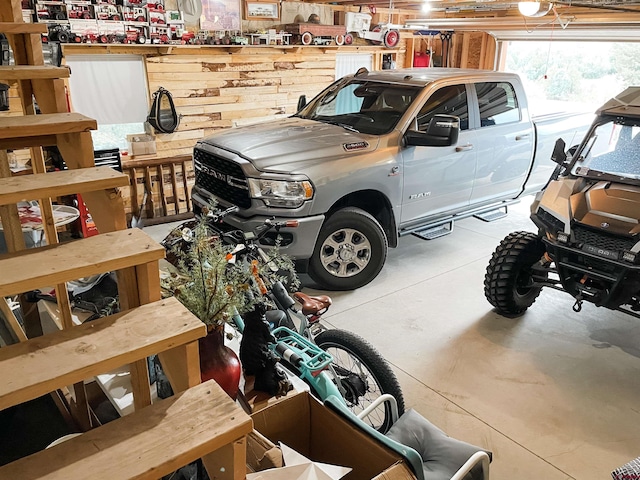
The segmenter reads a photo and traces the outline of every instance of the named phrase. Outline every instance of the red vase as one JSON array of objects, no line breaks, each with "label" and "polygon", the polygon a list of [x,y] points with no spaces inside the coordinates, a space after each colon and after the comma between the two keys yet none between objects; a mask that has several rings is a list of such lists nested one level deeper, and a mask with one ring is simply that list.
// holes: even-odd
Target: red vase
[{"label": "red vase", "polygon": [[205,337],[199,339],[200,361],[201,380],[204,382],[211,379],[215,380],[230,397],[235,400],[238,393],[242,369],[238,357],[232,349],[224,345],[224,327],[213,327]]}]

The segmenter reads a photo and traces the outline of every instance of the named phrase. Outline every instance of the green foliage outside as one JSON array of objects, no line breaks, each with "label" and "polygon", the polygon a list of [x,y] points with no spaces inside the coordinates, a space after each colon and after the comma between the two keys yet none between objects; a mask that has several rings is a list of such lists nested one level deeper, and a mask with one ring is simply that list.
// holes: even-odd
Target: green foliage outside
[{"label": "green foliage outside", "polygon": [[506,71],[519,73],[525,83],[530,105],[534,113],[544,113],[557,110],[557,101],[567,102],[576,110],[591,111],[630,85],[640,85],[640,43],[578,42],[555,41],[551,42],[534,41],[524,42],[509,42],[507,50]]}]

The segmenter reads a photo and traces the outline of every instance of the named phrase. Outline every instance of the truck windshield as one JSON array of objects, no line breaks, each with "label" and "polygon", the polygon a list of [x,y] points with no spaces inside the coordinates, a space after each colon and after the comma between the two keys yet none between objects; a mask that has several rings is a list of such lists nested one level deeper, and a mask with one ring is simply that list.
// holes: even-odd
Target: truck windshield
[{"label": "truck windshield", "polygon": [[640,124],[618,123],[613,120],[597,126],[573,168],[572,173],[579,176],[599,178],[615,177],[615,179],[622,180],[640,181]]},{"label": "truck windshield", "polygon": [[338,125],[348,130],[368,134],[378,135],[391,132],[421,90],[417,87],[393,85],[389,84],[352,79],[347,81],[338,81],[323,91],[295,116],[303,118]]}]

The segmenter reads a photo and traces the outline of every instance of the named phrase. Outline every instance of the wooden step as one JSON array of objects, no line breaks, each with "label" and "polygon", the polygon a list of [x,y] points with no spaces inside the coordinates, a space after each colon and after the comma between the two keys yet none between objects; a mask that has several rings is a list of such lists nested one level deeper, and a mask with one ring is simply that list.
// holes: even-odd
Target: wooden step
[{"label": "wooden step", "polygon": [[70,385],[173,348],[193,342],[206,335],[206,326],[173,297],[138,307],[128,311],[95,320],[75,327],[32,339],[0,349],[0,410],[31,400],[65,386]]},{"label": "wooden step", "polygon": [[57,67],[49,65],[39,65],[35,66],[29,65],[11,65],[0,67],[0,79],[5,80],[21,80],[44,79],[49,79],[68,78],[70,75],[70,71],[68,67]]},{"label": "wooden step", "polygon": [[[244,437],[252,431],[252,419],[232,401],[214,381],[210,380],[167,399],[159,401],[151,406],[92,430],[55,446],[19,460],[0,468],[0,478],[25,480],[46,479],[84,480],[88,478],[103,479],[156,479],[168,474],[189,463],[241,440],[244,449]],[[244,478],[246,451],[235,447],[236,458],[226,458],[227,465],[219,465],[214,478]],[[241,476],[233,475],[232,467],[234,463],[243,467]]]},{"label": "wooden step", "polygon": [[27,250],[9,255],[0,256],[0,297],[7,297],[47,286],[55,285],[93,275],[145,264],[164,258],[165,249],[140,229],[128,229],[103,234],[63,244],[53,245],[35,250]]},{"label": "wooden step", "polygon": [[46,114],[0,117],[0,149],[16,149],[39,145],[56,145],[58,135],[87,132],[97,129],[97,122],[93,119],[77,113],[54,113]]},{"label": "wooden step", "polygon": [[8,22],[0,22],[0,33],[9,34],[7,35],[16,34],[27,34],[48,33],[47,24],[35,23]]},{"label": "wooden step", "polygon": [[24,201],[46,198],[52,198],[66,195],[117,188],[129,185],[129,179],[127,175],[105,166],[79,169],[4,178],[0,178],[0,205],[6,205]]}]

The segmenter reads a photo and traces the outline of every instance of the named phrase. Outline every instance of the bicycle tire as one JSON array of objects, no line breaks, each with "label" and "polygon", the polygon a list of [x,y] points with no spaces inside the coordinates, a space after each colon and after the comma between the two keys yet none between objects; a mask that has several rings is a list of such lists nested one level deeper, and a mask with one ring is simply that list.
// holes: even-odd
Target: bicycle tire
[{"label": "bicycle tire", "polygon": [[[350,409],[356,414],[363,410],[380,395],[385,393],[393,395],[397,402],[399,416],[404,412],[404,400],[401,388],[396,376],[385,359],[371,344],[361,337],[351,332],[335,329],[320,332],[314,340],[319,347],[328,352],[334,357],[333,365],[336,370],[342,384],[347,390],[346,400]],[[382,433],[386,433],[392,425],[391,410],[388,404],[383,404],[366,419],[370,425]],[[348,371],[352,376],[359,363],[365,371],[356,375],[362,381],[362,373],[366,376],[364,384],[365,391],[354,392],[358,387],[352,382],[358,378],[347,376]],[[354,393],[358,393],[356,399]]]}]

